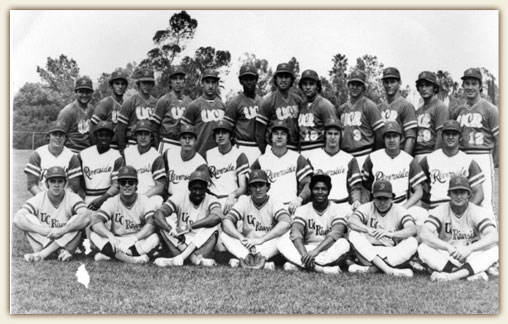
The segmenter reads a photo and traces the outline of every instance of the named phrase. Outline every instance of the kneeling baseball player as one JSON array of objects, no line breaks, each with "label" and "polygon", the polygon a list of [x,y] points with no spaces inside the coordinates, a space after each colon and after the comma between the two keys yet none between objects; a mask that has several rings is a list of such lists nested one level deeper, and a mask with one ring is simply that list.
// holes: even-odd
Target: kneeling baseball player
[{"label": "kneeling baseball player", "polygon": [[182,266],[187,258],[193,265],[215,266],[216,262],[212,257],[218,239],[219,225],[223,217],[222,208],[216,197],[209,194],[208,187],[211,179],[205,164],[204,168],[200,167],[190,174],[188,187],[189,191],[180,191],[173,194],[155,213],[155,220],[160,229],[160,233],[170,252],[175,257],[169,258],[160,257],[153,262],[159,267],[174,266]]},{"label": "kneeling baseball player", "polygon": [[420,236],[422,242],[418,248],[419,258],[431,269],[436,271],[431,274],[431,281],[447,281],[465,278],[469,280],[489,280],[486,272],[499,258],[498,233],[494,219],[490,209],[477,206],[469,201],[472,195],[472,191],[468,179],[462,176],[455,176],[450,179],[448,195],[450,196],[450,201],[430,211],[430,215],[423,225]]},{"label": "kneeling baseball player", "polygon": [[372,195],[374,200],[358,207],[348,221],[348,225],[351,230],[349,240],[360,264],[355,263],[349,264],[348,271],[353,273],[382,272],[396,276],[412,277],[413,273],[411,269],[398,268],[411,259],[416,252],[418,245],[415,237],[417,230],[414,219],[404,207],[394,204],[392,200],[394,196],[391,183],[386,180],[378,180],[373,184]]},{"label": "kneeling baseball player", "polygon": [[[156,207],[155,202],[149,198],[141,194],[137,193],[138,177],[136,169],[131,166],[124,166],[119,169],[118,174],[118,181],[120,194],[110,198],[104,202],[92,221],[90,240],[100,251],[95,256],[96,261],[110,260],[112,258],[128,263],[146,263],[150,260],[148,254],[152,252],[159,244],[159,238],[155,232],[156,227],[153,223],[154,211]],[[110,221],[110,229],[105,225]]]},{"label": "kneeling baseball player", "polygon": [[330,176],[324,173],[317,173],[312,176],[310,183],[311,201],[296,210],[289,235],[285,235],[279,242],[278,247],[283,256],[289,261],[284,264],[284,270],[288,271],[297,270],[303,268],[313,271],[324,273],[335,274],[340,272],[339,261],[350,249],[350,244],[344,237],[347,227],[347,218],[352,210],[344,205],[335,204],[327,199],[332,186]]},{"label": "kneeling baseball player", "polygon": [[[273,262],[264,262],[278,254],[277,243],[282,235],[288,231],[290,226],[290,217],[283,204],[274,197],[267,194],[270,187],[268,177],[265,171],[258,169],[251,172],[249,178],[249,187],[251,194],[250,196],[240,196],[239,200],[232,208],[225,217],[222,223],[222,230],[221,238],[226,249],[238,259],[231,259],[229,264],[233,267],[240,266],[250,268],[263,268],[273,270],[275,266]],[[242,221],[242,225],[240,229],[236,229],[238,221]],[[256,262],[255,254],[260,254]]]}]

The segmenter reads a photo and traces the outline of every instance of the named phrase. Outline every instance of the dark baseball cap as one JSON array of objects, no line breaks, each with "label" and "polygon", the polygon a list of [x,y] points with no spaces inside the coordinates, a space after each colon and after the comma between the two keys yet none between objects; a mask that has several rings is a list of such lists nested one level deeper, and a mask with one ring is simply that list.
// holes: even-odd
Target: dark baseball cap
[{"label": "dark baseball cap", "polygon": [[463,176],[454,176],[450,179],[449,184],[449,191],[458,190],[466,190],[470,192],[471,192],[471,190],[469,182],[467,178]]},{"label": "dark baseball cap", "polygon": [[482,75],[479,69],[477,68],[470,68],[464,71],[464,75],[460,78],[463,80],[469,78],[474,78],[482,82]]},{"label": "dark baseball cap", "polygon": [[150,81],[155,82],[154,71],[151,69],[147,68],[143,68],[139,70],[137,74],[137,80],[140,81]]},{"label": "dark baseball cap", "polygon": [[259,183],[259,182],[264,183],[269,183],[269,181],[267,173],[263,170],[259,169],[254,169],[256,170],[252,170],[249,175],[249,180],[248,184]]},{"label": "dark baseball cap", "polygon": [[352,72],[351,73],[347,82],[348,84],[351,82],[355,81],[363,83],[365,86],[366,82],[366,74],[362,71],[360,70],[356,70]]},{"label": "dark baseball cap", "polygon": [[204,182],[207,186],[210,180],[210,178],[209,173],[203,170],[196,170],[192,172],[189,177],[189,187],[191,183],[195,181],[199,181]]},{"label": "dark baseball cap", "polygon": [[402,131],[400,126],[398,122],[394,121],[387,121],[385,124],[382,132],[383,136],[389,133],[396,133],[400,135],[402,135]]},{"label": "dark baseball cap", "polygon": [[51,123],[50,128],[49,126],[48,134],[58,132],[65,133],[63,134],[67,135],[66,127],[65,126],[62,122],[58,121],[54,121],[56,122]]},{"label": "dark baseball cap", "polygon": [[313,80],[317,82],[320,82],[319,77],[316,71],[312,70],[305,70],[302,74],[301,79],[299,80],[309,79]]},{"label": "dark baseball cap", "polygon": [[382,79],[394,78],[399,80],[401,79],[399,70],[397,68],[393,67],[388,67],[383,70],[383,74]]},{"label": "dark baseball cap", "polygon": [[93,85],[92,80],[88,77],[84,76],[77,79],[75,85],[75,90],[82,89],[87,89],[93,91]]},{"label": "dark baseball cap", "polygon": [[215,79],[218,80],[220,79],[218,71],[216,71],[212,69],[206,69],[203,73],[201,80],[203,81],[204,79],[209,78]]},{"label": "dark baseball cap", "polygon": [[341,123],[339,119],[335,118],[330,118],[325,121],[324,128],[325,130],[329,128],[336,128],[340,130],[343,128]]},{"label": "dark baseball cap", "polygon": [[94,130],[94,134],[98,132],[100,130],[107,130],[113,133],[114,133],[114,131],[113,127],[112,122],[106,121],[100,121],[96,126]]},{"label": "dark baseball cap", "polygon": [[278,74],[285,73],[289,73],[293,78],[295,77],[294,74],[292,66],[288,63],[281,63],[277,65],[274,75],[275,76]]},{"label": "dark baseball cap", "polygon": [[380,197],[384,197],[393,198],[393,195],[392,186],[390,182],[386,180],[379,180],[373,183],[372,194],[374,198]]},{"label": "dark baseball cap", "polygon": [[215,121],[213,128],[214,133],[217,130],[222,129],[227,131],[230,133],[234,132],[233,131],[232,125],[228,122],[224,120],[220,120],[216,122]]},{"label": "dark baseball cap", "polygon": [[276,129],[284,129],[289,135],[289,128],[286,120],[276,120],[273,124],[271,130],[272,131],[274,131]]},{"label": "dark baseball cap", "polygon": [[418,79],[416,80],[416,84],[417,83],[422,80],[424,80],[437,85],[437,79],[436,75],[432,72],[428,71],[423,71],[418,75]]},{"label": "dark baseball cap", "polygon": [[245,75],[252,75],[258,77],[258,73],[256,68],[254,65],[250,64],[246,64],[240,67],[239,77],[241,77]]},{"label": "dark baseball cap", "polygon": [[176,65],[178,66],[173,66],[170,71],[170,78],[175,75],[176,75],[180,74],[185,76],[186,74],[184,68],[182,66]]},{"label": "dark baseball cap", "polygon": [[134,133],[136,133],[140,131],[144,131],[153,132],[151,123],[149,120],[145,119],[141,120],[140,120],[135,124],[134,129]]},{"label": "dark baseball cap", "polygon": [[126,73],[122,70],[117,70],[112,73],[109,81],[110,85],[112,84],[114,80],[125,80],[128,84],[128,77]]},{"label": "dark baseball cap", "polygon": [[197,137],[197,134],[194,127],[191,125],[186,124],[182,124],[180,128],[179,136],[181,136],[184,134],[191,134]]},{"label": "dark baseball cap", "polygon": [[45,176],[47,180],[54,178],[62,178],[66,179],[66,173],[64,169],[62,167],[58,166],[54,166],[47,169]]},{"label": "dark baseball cap", "polygon": [[312,190],[314,186],[315,186],[317,182],[324,182],[328,189],[329,190],[331,190],[332,186],[331,181],[331,177],[327,174],[323,172],[321,171],[323,170],[317,170],[312,176],[310,181],[309,188]]},{"label": "dark baseball cap", "polygon": [[442,128],[442,132],[449,131],[459,132],[461,135],[462,131],[460,124],[457,120],[449,119],[451,120],[446,120],[443,124]]},{"label": "dark baseball cap", "polygon": [[118,172],[118,177],[117,175],[118,180],[123,179],[133,179],[138,180],[137,171],[133,166],[127,165],[129,166],[124,166],[119,169]]}]

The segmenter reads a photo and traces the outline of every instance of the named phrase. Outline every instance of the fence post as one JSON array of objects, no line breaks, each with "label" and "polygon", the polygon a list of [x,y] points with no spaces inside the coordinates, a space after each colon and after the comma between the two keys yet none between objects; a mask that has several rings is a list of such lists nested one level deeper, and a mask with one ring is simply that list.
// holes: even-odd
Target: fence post
[{"label": "fence post", "polygon": [[32,152],[34,150],[35,140],[35,132],[32,132]]}]

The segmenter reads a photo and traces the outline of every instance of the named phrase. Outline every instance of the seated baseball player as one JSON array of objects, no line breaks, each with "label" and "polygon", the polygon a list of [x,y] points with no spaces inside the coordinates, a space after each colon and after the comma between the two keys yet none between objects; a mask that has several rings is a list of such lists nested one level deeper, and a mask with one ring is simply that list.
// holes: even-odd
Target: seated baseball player
[{"label": "seated baseball player", "polygon": [[373,201],[359,206],[347,222],[350,229],[349,239],[359,263],[351,262],[347,270],[353,273],[382,272],[396,276],[413,277],[412,269],[400,269],[401,266],[408,262],[416,252],[418,244],[415,237],[417,230],[414,219],[404,207],[393,203],[394,194],[391,183],[386,180],[379,180],[374,183],[372,191]]},{"label": "seated baseball player", "polygon": [[187,258],[193,265],[212,266],[216,265],[216,261],[212,258],[218,237],[219,225],[223,217],[222,208],[216,197],[209,194],[208,189],[210,177],[206,166],[193,171],[189,178],[188,191],[179,191],[169,198],[155,213],[155,222],[160,229],[160,233],[170,252],[174,256],[170,258],[158,257],[154,263],[159,267],[174,266],[181,266]]},{"label": "seated baseball player", "polygon": [[488,276],[485,272],[498,260],[499,249],[498,244],[498,232],[490,210],[476,205],[470,202],[472,192],[468,179],[462,176],[455,176],[450,179],[448,193],[450,201],[431,210],[429,218],[425,222],[420,233],[421,243],[418,249],[419,258],[431,269],[436,271],[429,277],[433,281],[448,281],[466,278],[470,280],[488,280]]},{"label": "seated baseball player", "polygon": [[289,213],[293,214],[297,208],[309,199],[310,195],[310,191],[308,186],[312,170],[307,160],[302,156],[294,151],[288,149],[288,137],[290,131],[285,120],[278,120],[273,123],[271,131],[272,146],[251,165],[251,170],[261,169],[266,171],[270,180],[271,186],[271,193],[285,204],[287,204]]},{"label": "seated baseball player", "polygon": [[167,183],[166,169],[162,157],[152,145],[153,133],[150,121],[144,119],[137,122],[134,128],[134,136],[137,142],[137,145],[130,145],[124,150],[125,164],[132,166],[137,170],[138,176],[138,192],[153,200],[157,208],[163,203],[164,189]]},{"label": "seated baseball player", "polygon": [[78,159],[71,150],[64,146],[67,139],[67,135],[65,127],[62,123],[55,122],[50,125],[47,136],[49,140],[49,144],[39,147],[31,154],[28,162],[24,170],[27,177],[27,189],[34,196],[40,192],[48,190],[45,175],[46,171],[51,167],[56,166],[62,167],[67,172],[67,187],[74,192],[81,195],[84,194],[80,189],[80,182],[81,170]]},{"label": "seated baseball player", "polygon": [[84,203],[78,195],[65,190],[67,179],[66,173],[62,167],[55,166],[48,169],[45,175],[47,191],[42,191],[26,201],[22,207],[15,215],[13,219],[13,225],[25,233],[34,253],[24,255],[25,260],[30,262],[44,260],[57,251],[59,261],[67,261],[71,259],[74,252],[82,240],[82,230],[90,224],[89,213]]},{"label": "seated baseball player", "polygon": [[336,204],[328,200],[332,185],[330,176],[324,173],[317,173],[312,176],[310,183],[311,201],[296,210],[289,235],[284,235],[278,245],[279,250],[288,261],[284,265],[284,270],[288,271],[306,268],[305,269],[322,273],[335,274],[340,272],[339,263],[350,249],[350,244],[344,237],[347,227],[347,218],[352,210],[345,206]]},{"label": "seated baseball player", "polygon": [[[252,250],[252,254],[260,253],[265,262],[280,252],[277,248],[277,243],[283,234],[289,230],[290,224],[290,217],[283,205],[277,198],[267,194],[270,188],[270,184],[266,172],[262,170],[253,170],[249,176],[249,184],[250,196],[241,196],[238,201],[224,218],[222,222],[222,229],[221,238],[224,245],[229,252],[234,255],[237,259],[231,259],[229,264],[233,267],[240,265],[244,266],[249,263],[244,260]],[[273,262],[266,262],[263,268],[272,270],[276,267]],[[237,228],[237,223],[242,220],[242,225],[240,229]]]},{"label": "seated baseball player", "polygon": [[[119,195],[109,198],[101,207],[94,217],[92,221],[90,240],[100,250],[95,256],[96,261],[109,260],[113,258],[128,263],[146,263],[150,260],[148,254],[152,252],[159,244],[159,238],[155,231],[156,228],[153,220],[155,208],[155,203],[147,197],[137,192],[138,180],[137,170],[131,166],[124,166],[119,169],[118,173]],[[105,224],[110,221],[110,229]]]}]

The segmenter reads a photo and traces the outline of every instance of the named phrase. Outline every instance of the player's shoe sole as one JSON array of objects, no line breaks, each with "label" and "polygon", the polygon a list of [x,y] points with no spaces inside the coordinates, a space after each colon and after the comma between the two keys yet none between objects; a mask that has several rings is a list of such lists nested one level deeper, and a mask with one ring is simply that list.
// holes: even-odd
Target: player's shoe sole
[{"label": "player's shoe sole", "polygon": [[323,266],[319,272],[326,274],[339,274],[341,272],[339,266]]},{"label": "player's shoe sole", "polygon": [[69,251],[65,250],[67,249],[61,248],[58,254],[58,260],[63,262],[70,261],[72,259],[72,255]]},{"label": "player's shoe sole", "polygon": [[367,273],[369,269],[369,266],[364,266],[356,264],[353,264],[348,267],[348,272],[353,273]]},{"label": "player's shoe sole", "polygon": [[408,277],[410,278],[414,276],[414,274],[412,270],[410,269],[394,269],[393,275],[397,277]]},{"label": "player's shoe sole", "polygon": [[202,258],[200,262],[199,261],[199,265],[207,267],[212,267],[217,265],[216,261],[214,259],[208,258]]},{"label": "player's shoe sole", "polygon": [[264,266],[264,269],[267,270],[275,270],[275,266],[274,262],[266,262]]},{"label": "player's shoe sole", "polygon": [[298,271],[301,269],[298,266],[290,262],[286,262],[285,264],[284,262],[283,269],[286,271]]},{"label": "player's shoe sole", "polygon": [[24,255],[24,259],[28,262],[37,262],[42,260],[42,258],[39,253],[32,253],[30,254],[26,254]]},{"label": "player's shoe sole", "polygon": [[448,273],[442,272],[438,272],[436,271],[431,274],[430,279],[432,281],[451,281],[450,274]]},{"label": "player's shoe sole", "polygon": [[148,255],[145,254],[140,256],[134,257],[132,257],[133,261],[133,263],[142,264],[148,263],[150,260],[148,256]]},{"label": "player's shoe sole", "polygon": [[159,258],[155,259],[154,264],[160,267],[177,266],[182,266],[183,264],[183,260],[177,256],[178,257],[170,258]]},{"label": "player's shoe sole", "polygon": [[487,270],[488,275],[493,276],[499,276],[499,265],[497,261],[496,263]]},{"label": "player's shoe sole", "polygon": [[240,264],[240,263],[239,259],[233,258],[232,257],[229,261],[229,264],[231,268],[238,268]]},{"label": "player's shoe sole", "polygon": [[488,281],[489,279],[488,275],[484,272],[481,272],[474,275],[470,276],[466,278],[469,281]]},{"label": "player's shoe sole", "polygon": [[104,254],[99,252],[100,253],[95,254],[94,259],[96,261],[108,261],[112,259],[108,256]]}]

